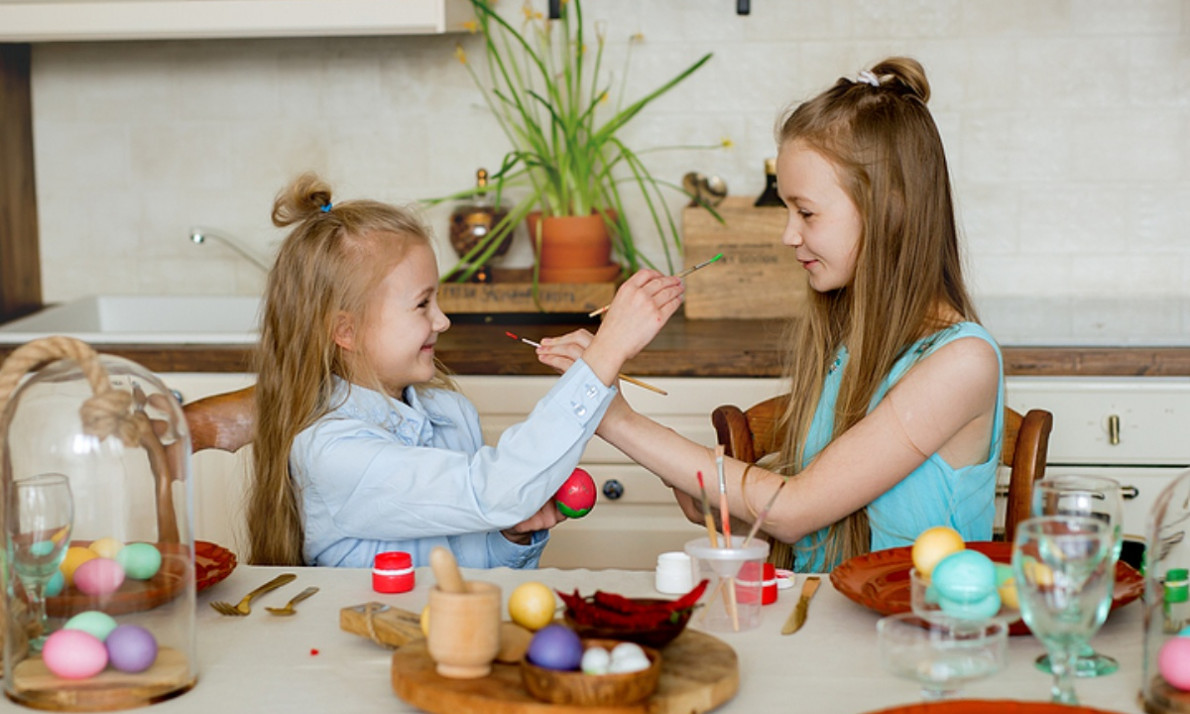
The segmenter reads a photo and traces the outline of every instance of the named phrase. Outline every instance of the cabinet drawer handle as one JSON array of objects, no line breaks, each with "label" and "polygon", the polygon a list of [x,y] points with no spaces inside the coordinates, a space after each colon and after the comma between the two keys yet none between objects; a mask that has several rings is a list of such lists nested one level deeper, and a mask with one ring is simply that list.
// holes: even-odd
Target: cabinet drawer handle
[{"label": "cabinet drawer handle", "polygon": [[1120,444],[1120,416],[1113,414],[1108,417],[1107,423],[1108,429],[1108,440],[1110,445],[1114,446]]},{"label": "cabinet drawer handle", "polygon": [[605,481],[601,489],[604,496],[610,500],[617,500],[623,496],[625,490],[623,484],[619,481],[615,479],[610,479]]},{"label": "cabinet drawer handle", "polygon": [[1120,488],[1121,497],[1125,500],[1132,500],[1139,497],[1139,489],[1134,486],[1125,485]]}]

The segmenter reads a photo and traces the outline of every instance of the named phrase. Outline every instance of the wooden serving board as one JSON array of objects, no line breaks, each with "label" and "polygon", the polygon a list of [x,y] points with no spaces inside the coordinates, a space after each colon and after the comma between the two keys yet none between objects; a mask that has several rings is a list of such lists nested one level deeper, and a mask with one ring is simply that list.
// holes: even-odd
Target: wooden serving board
[{"label": "wooden serving board", "polygon": [[734,696],[739,686],[738,658],[733,649],[721,640],[701,632],[688,629],[661,651],[662,665],[658,689],[651,697],[631,705],[612,707],[558,705],[538,700],[529,695],[522,684],[519,665],[494,663],[490,676],[471,680],[449,679],[437,675],[424,641],[409,643],[394,654],[392,665],[392,684],[397,695],[410,704],[433,714],[694,714],[714,709]]}]

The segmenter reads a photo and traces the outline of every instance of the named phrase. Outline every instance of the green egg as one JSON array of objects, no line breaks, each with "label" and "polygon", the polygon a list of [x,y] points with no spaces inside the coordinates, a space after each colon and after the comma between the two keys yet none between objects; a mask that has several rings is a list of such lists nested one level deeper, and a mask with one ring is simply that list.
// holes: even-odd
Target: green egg
[{"label": "green egg", "polygon": [[62,593],[65,586],[65,577],[60,570],[56,569],[45,587],[44,595],[47,597],[55,597]]},{"label": "green egg", "polygon": [[995,575],[995,583],[997,588],[1001,587],[1005,582],[1013,577],[1013,571],[1011,565],[997,562],[994,563]]},{"label": "green egg", "polygon": [[80,613],[70,618],[64,625],[63,629],[79,630],[87,633],[102,641],[106,640],[107,636],[117,627],[118,623],[114,618],[100,611],[91,610]]},{"label": "green egg", "polygon": [[989,618],[997,614],[1001,606],[1001,600],[998,592],[992,591],[989,595],[979,600],[971,602],[964,602],[952,600],[944,597],[940,598],[939,604],[943,612],[954,617],[962,619],[979,620]]},{"label": "green egg", "polygon": [[153,577],[161,567],[162,556],[156,547],[148,543],[132,543],[125,546],[117,553],[116,560],[124,570],[126,577],[136,580],[146,580]]}]

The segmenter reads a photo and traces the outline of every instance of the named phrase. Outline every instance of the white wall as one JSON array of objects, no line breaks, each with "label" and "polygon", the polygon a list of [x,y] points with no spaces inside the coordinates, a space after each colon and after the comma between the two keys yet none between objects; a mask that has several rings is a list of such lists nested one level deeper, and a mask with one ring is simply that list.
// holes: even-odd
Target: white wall
[{"label": "white wall", "polygon": [[[763,186],[762,161],[773,154],[772,123],[783,108],[890,54],[911,54],[923,62],[933,84],[932,108],[947,143],[976,294],[1144,297],[1190,295],[1190,36],[1190,1],[1172,0],[752,0],[751,16],[737,16],[730,0],[585,0],[587,17],[608,19],[608,37],[622,48],[629,34],[644,33],[629,75],[629,98],[648,91],[708,50],[713,61],[628,126],[631,145],[713,144],[730,137],[733,149],[653,154],[648,162],[658,176],[677,182],[689,169],[722,176],[734,194],[755,195]],[[367,197],[404,203],[469,186],[477,166],[496,167],[506,144],[453,51],[458,39],[476,56],[475,36],[421,37],[65,44],[35,46],[33,72],[35,149],[45,298],[53,302],[93,293],[260,293],[262,273],[220,245],[195,246],[186,239],[189,225],[207,223],[268,254],[284,235],[268,222],[273,195],[297,172],[313,168],[333,183],[338,198]],[[445,242],[446,208],[427,215],[442,239],[442,269],[454,257]],[[528,261],[523,243],[508,258],[513,263]]]}]

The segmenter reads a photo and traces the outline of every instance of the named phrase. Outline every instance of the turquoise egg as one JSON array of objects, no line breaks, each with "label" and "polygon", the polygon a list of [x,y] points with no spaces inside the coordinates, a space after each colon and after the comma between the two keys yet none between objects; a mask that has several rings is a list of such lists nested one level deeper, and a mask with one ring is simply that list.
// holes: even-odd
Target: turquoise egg
[{"label": "turquoise egg", "polygon": [[103,642],[118,624],[114,618],[100,611],[91,610],[80,613],[72,617],[64,624],[63,629],[79,630],[88,633]]},{"label": "turquoise egg", "polygon": [[65,586],[65,577],[61,571],[56,569],[45,587],[44,595],[47,597],[54,597],[60,595]]},{"label": "turquoise egg", "polygon": [[939,605],[943,612],[953,617],[972,620],[989,618],[997,614],[1001,607],[1001,600],[997,591],[992,590],[987,596],[979,600],[971,602],[959,602],[945,598],[940,598]]},{"label": "turquoise egg", "polygon": [[116,560],[124,570],[126,577],[136,580],[146,580],[153,577],[161,567],[162,557],[160,551],[150,543],[132,543],[125,546],[117,553]]},{"label": "turquoise egg", "polygon": [[935,566],[932,575],[932,584],[937,590],[939,599],[946,599],[960,603],[970,603],[983,600],[988,594],[996,591],[996,572],[993,562],[984,554],[969,548],[947,556]]},{"label": "turquoise egg", "polygon": [[939,595],[936,587],[931,583],[926,589],[924,595],[924,599],[927,604],[937,605],[939,601]]}]

